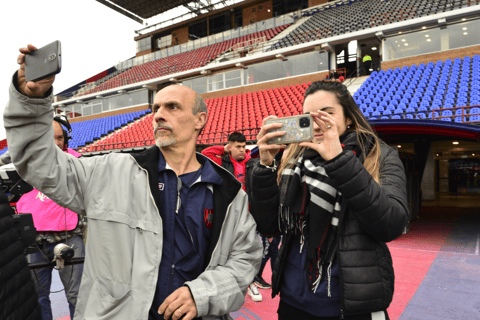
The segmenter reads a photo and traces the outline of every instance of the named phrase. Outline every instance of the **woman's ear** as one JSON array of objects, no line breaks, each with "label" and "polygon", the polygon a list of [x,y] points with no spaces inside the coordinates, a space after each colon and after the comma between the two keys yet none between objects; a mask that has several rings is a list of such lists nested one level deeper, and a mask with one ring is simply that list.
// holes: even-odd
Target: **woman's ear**
[{"label": "woman's ear", "polygon": [[346,125],[349,126],[353,123],[351,119],[347,117],[346,120]]}]

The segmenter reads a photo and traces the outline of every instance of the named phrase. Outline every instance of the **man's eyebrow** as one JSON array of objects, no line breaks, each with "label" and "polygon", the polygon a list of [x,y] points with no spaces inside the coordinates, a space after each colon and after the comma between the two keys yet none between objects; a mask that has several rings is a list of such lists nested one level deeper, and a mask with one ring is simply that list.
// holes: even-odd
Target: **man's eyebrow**
[{"label": "man's eyebrow", "polygon": [[[169,100],[171,101],[167,101],[160,103],[163,105],[170,105],[174,104],[176,105],[183,106],[179,101],[173,100]],[[160,104],[155,103],[153,106],[154,109],[160,107]]]}]

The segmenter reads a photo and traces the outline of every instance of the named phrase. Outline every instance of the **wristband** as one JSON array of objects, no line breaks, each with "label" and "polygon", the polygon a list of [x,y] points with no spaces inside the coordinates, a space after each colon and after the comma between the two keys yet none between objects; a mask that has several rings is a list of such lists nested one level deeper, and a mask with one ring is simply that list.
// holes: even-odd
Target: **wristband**
[{"label": "wristband", "polygon": [[268,169],[270,169],[273,173],[277,168],[277,164],[275,158],[273,161],[273,165],[269,166],[261,164],[261,162],[259,162],[260,165]]}]

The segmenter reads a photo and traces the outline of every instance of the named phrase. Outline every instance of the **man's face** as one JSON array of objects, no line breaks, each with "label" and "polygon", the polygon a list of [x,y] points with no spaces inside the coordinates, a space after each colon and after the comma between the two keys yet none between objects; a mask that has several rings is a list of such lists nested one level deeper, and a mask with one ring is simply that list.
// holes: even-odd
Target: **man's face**
[{"label": "man's face", "polygon": [[242,161],[245,159],[246,147],[246,142],[229,142],[231,155],[236,161]]},{"label": "man's face", "polygon": [[63,131],[61,126],[58,122],[54,121],[53,120],[54,138],[55,144],[61,149],[63,150],[65,142],[64,139]]},{"label": "man's face", "polygon": [[155,98],[153,109],[154,116],[153,120],[155,143],[160,148],[175,145],[182,145],[193,142],[195,144],[198,134],[195,130],[200,130],[204,125],[206,121],[206,113],[193,114],[193,108],[195,104],[196,93],[188,87],[177,85],[173,85],[165,88],[158,92]]}]

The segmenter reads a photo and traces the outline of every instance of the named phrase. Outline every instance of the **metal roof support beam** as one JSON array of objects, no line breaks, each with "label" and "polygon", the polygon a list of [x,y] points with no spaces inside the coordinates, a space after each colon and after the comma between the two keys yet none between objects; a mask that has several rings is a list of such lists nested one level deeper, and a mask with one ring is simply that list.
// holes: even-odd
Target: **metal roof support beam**
[{"label": "metal roof support beam", "polygon": [[136,16],[118,6],[115,5],[105,0],[95,0],[98,2],[114,10],[139,23],[143,25],[144,23],[144,21]]}]

